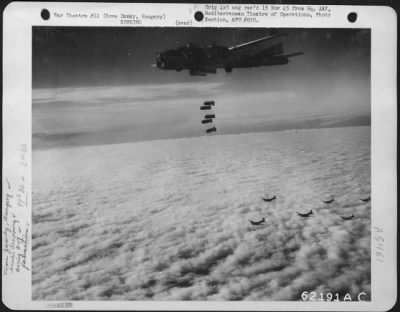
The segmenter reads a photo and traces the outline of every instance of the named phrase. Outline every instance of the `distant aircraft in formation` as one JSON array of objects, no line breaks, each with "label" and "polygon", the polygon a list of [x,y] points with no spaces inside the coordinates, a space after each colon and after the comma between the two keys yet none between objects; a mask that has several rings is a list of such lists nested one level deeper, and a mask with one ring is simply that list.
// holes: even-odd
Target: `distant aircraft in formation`
[{"label": "distant aircraft in formation", "polygon": [[364,202],[369,202],[371,198],[372,197],[368,197],[366,198],[361,198],[360,200]]},{"label": "distant aircraft in formation", "polygon": [[331,199],[327,200],[323,200],[324,203],[327,204],[332,203],[334,201],[334,197],[332,195]]},{"label": "distant aircraft in formation", "polygon": [[273,197],[267,198],[262,197],[263,200],[267,202],[268,202],[272,201],[276,199],[276,198],[275,194]]},{"label": "distant aircraft in formation", "polygon": [[265,218],[263,218],[259,221],[255,221],[249,220],[252,225],[259,225],[263,223],[265,223]]},{"label": "distant aircraft in formation", "polygon": [[[311,210],[307,213],[304,213],[296,212],[297,214],[298,215],[303,218],[309,218],[312,214],[313,216],[313,210]],[[264,218],[259,221],[255,221],[249,220],[252,225],[259,225],[266,222]],[[349,216],[339,216],[344,220],[353,220],[355,217],[355,215],[353,214]],[[262,197],[263,200],[267,202],[269,202],[276,199],[276,198],[275,194],[274,196],[268,198]],[[324,203],[330,203],[334,201],[333,195],[330,200],[323,200]],[[371,198],[370,196],[366,198],[360,198],[361,201],[368,202]]]},{"label": "distant aircraft in formation", "polygon": [[[234,68],[247,68],[265,66],[281,65],[288,64],[290,57],[305,54],[302,52],[298,52],[287,54],[283,54],[283,46],[282,42],[274,43],[273,39],[279,38],[285,36],[282,34],[273,34],[255,40],[230,47],[214,44],[203,47],[190,43],[176,49],[170,49],[163,52],[157,52],[154,66],[163,70],[174,70],[176,71],[189,70],[190,75],[205,76],[212,73],[215,74],[218,68],[223,68],[227,73],[231,73]],[[271,45],[266,47],[269,43]]]},{"label": "distant aircraft in formation", "polygon": [[310,217],[313,213],[313,212],[311,209],[310,212],[304,214],[302,213],[297,212],[298,215],[302,217]]},{"label": "distant aircraft in formation", "polygon": [[344,220],[352,220],[354,218],[354,214],[350,215],[352,216],[346,217],[342,216],[340,217]]}]

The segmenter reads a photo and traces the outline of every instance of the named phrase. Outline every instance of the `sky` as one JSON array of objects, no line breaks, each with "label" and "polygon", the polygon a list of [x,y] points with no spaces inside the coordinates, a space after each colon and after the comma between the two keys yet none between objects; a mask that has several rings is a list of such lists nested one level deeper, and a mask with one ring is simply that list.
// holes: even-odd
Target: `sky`
[{"label": "sky", "polygon": [[[202,116],[199,107],[204,100],[216,100],[214,112],[217,116],[215,123],[220,134],[348,125],[365,125],[370,123],[370,31],[363,29],[277,29],[245,28],[241,29],[211,28],[185,28],[55,27],[33,27],[33,122],[34,146],[41,147],[100,144],[199,136],[204,134],[204,127],[200,123]],[[222,70],[204,77],[190,76],[188,72],[163,71],[152,67],[156,53],[193,43],[201,46],[213,43],[221,45],[232,46],[256,39],[269,34],[274,31],[287,34],[283,41],[284,53],[301,52],[305,54],[291,58],[288,65],[261,67],[250,69],[234,69],[230,76]]]}]

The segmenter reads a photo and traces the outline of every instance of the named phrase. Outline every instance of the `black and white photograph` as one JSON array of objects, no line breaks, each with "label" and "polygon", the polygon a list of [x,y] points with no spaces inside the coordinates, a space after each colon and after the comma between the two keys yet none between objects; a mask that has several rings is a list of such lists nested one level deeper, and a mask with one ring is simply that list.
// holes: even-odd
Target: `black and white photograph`
[{"label": "black and white photograph", "polygon": [[165,300],[222,301],[301,301],[313,296],[329,301],[371,301],[371,133],[371,29],[331,28],[252,28],[84,27],[34,26],[32,30],[32,300],[78,300],[161,301]]}]

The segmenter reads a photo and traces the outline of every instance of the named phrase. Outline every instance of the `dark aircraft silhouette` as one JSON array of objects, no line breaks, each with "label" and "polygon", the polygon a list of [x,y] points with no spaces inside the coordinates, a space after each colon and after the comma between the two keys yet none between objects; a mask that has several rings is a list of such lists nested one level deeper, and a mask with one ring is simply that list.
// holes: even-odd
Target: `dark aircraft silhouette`
[{"label": "dark aircraft silhouette", "polygon": [[200,122],[203,124],[212,123],[213,120],[211,119],[205,119]]},{"label": "dark aircraft silhouette", "polygon": [[252,225],[262,225],[260,224],[265,223],[265,218],[263,218],[259,221],[255,221],[249,220]]},{"label": "dark aircraft silhouette", "polygon": [[[214,44],[203,47],[190,43],[176,49],[172,49],[156,54],[156,62],[155,66],[160,69],[180,71],[185,70],[189,70],[190,75],[205,76],[210,73],[216,73],[218,68],[223,68],[227,73],[231,73],[234,68],[246,68],[263,66],[282,65],[289,63],[289,57],[295,56],[304,54],[302,52],[298,52],[284,55],[282,42],[273,44],[271,40],[284,36],[279,34],[274,34],[241,44],[235,46],[229,47]],[[264,47],[269,43],[270,47]]]},{"label": "dark aircraft silhouette", "polygon": [[352,220],[354,218],[354,214],[351,214],[353,215],[346,217],[342,216],[340,217],[344,220]]},{"label": "dark aircraft silhouette", "polygon": [[298,215],[302,217],[310,217],[313,213],[313,212],[311,209],[310,212],[304,214],[302,213],[297,212]]},{"label": "dark aircraft silhouette", "polygon": [[215,118],[215,114],[208,114],[206,115],[205,116],[206,119],[211,119]]},{"label": "dark aircraft silhouette", "polygon": [[335,200],[334,199],[332,195],[331,199],[327,200],[323,200],[324,203],[327,204],[331,203]]},{"label": "dark aircraft silhouette", "polygon": [[267,202],[268,202],[272,201],[276,199],[276,198],[275,194],[274,196],[270,198],[266,198],[262,197],[263,200]]},{"label": "dark aircraft silhouette", "polygon": [[372,197],[368,197],[366,198],[360,198],[361,201],[365,202],[369,202],[371,198]]},{"label": "dark aircraft silhouette", "polygon": [[211,106],[207,106],[209,105],[205,106],[201,106],[200,109],[201,110],[211,110]]}]

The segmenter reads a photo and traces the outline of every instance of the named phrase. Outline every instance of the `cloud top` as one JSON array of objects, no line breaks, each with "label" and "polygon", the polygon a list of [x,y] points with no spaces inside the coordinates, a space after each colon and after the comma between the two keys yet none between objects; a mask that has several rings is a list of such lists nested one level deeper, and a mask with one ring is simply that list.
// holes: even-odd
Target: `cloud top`
[{"label": "cloud top", "polygon": [[[343,296],[348,293],[355,299],[359,292],[366,292],[370,299],[370,207],[370,203],[363,203],[358,198],[370,192],[370,127],[324,129],[207,137],[124,144],[41,151],[34,152],[33,167],[33,300],[301,300],[302,291],[333,292]],[[260,199],[267,193],[277,195],[276,201],[265,203]],[[308,212],[312,208],[315,216],[306,219],[300,218],[295,212]],[[253,226],[248,221],[263,218],[267,219],[265,225]],[[337,201],[328,205],[321,201],[332,193]],[[355,220],[343,221],[339,216],[356,214]]]}]

